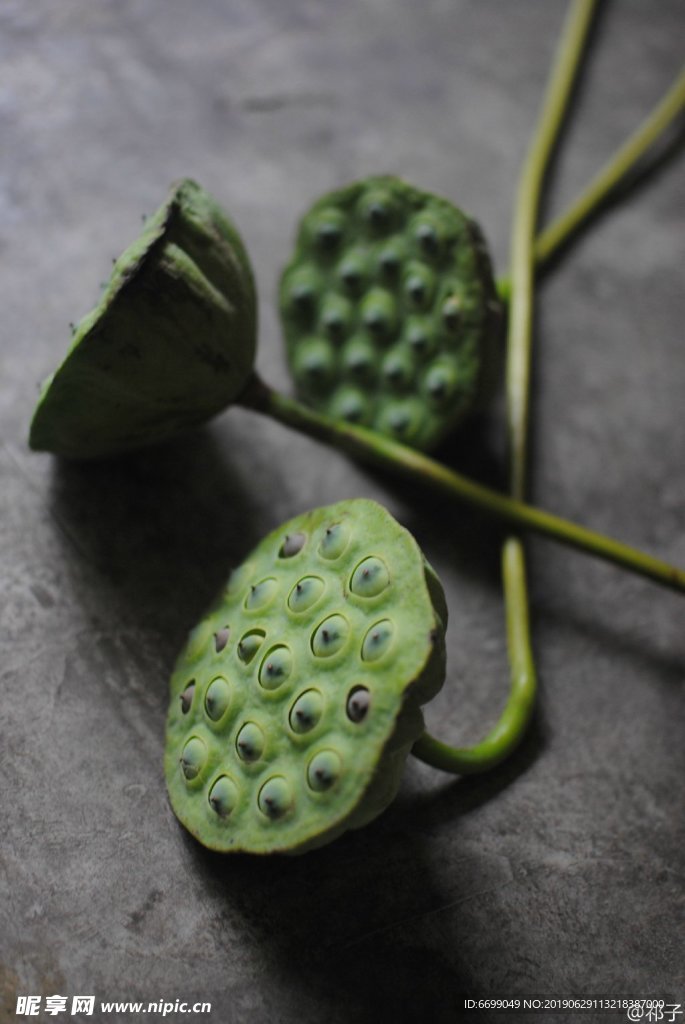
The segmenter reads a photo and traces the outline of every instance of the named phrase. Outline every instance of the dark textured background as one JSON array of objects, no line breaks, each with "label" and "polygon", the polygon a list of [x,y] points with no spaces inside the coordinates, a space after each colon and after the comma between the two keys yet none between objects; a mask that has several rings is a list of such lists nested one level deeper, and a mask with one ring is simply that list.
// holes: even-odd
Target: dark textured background
[{"label": "dark textured background", "polygon": [[[289,387],[273,300],[278,273],[290,251],[296,219],[318,194],[367,173],[391,171],[450,197],[483,223],[499,270],[506,266],[511,203],[565,6],[561,0],[219,0],[32,0],[0,0],[0,458],[1,552],[0,1021],[14,1020],[16,994],[95,994],[98,999],[208,999],[220,1022],[455,1021],[463,995],[632,994],[685,1002],[683,738],[685,663],[683,598],[537,539],[530,544],[533,621],[543,692],[536,727],[512,763],[482,780],[455,781],[410,761],[398,801],[375,824],[303,859],[263,861],[209,856],[183,833],[167,805],[161,763],[168,672],[185,635],[229,570],[266,531],[305,508],[360,494],[380,499],[414,532],[445,582],[451,613],[448,684],[427,715],[441,737],[474,742],[495,719],[507,689],[496,528],[466,511],[447,509],[249,413],[234,411],[195,435],[151,454],[85,468],[28,453],[25,438],[38,383],[63,355],[73,321],[92,304],[111,263],[179,175],[195,176],[225,204],[245,234],[261,289],[260,371],[276,386]],[[683,162],[678,152],[576,242],[540,288],[535,374],[533,491],[536,501],[684,565]],[[605,5],[549,196],[548,215],[562,208],[653,105],[679,70],[685,21],[680,0],[623,0]],[[490,482],[503,480],[501,422],[496,410],[483,435],[473,426],[441,454]]]}]

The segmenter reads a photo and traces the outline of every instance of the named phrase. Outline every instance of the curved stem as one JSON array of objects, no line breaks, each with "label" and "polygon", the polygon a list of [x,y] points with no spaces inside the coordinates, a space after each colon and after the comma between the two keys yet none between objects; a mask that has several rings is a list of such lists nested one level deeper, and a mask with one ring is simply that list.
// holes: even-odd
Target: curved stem
[{"label": "curved stem", "polygon": [[[565,24],[537,125],[522,171],[517,194],[512,235],[512,289],[507,344],[507,396],[509,405],[508,426],[510,450],[510,491],[514,498],[523,499],[525,492],[533,317],[534,237],[543,178],[564,118],[596,4],[594,0],[575,0]],[[444,770],[461,774],[487,771],[509,756],[523,739],[535,706],[537,679],[531,641],[524,547],[520,538],[512,536],[505,541],[502,552],[502,569],[510,669],[510,689],[506,705],[496,725],[479,745],[464,749],[451,749],[426,733],[412,751],[421,759]]]},{"label": "curved stem", "polygon": [[237,402],[242,406],[267,415],[289,427],[350,454],[354,457],[409,480],[415,485],[428,488],[475,507],[486,514],[519,528],[525,528],[623,567],[675,591],[685,592],[685,571],[627,545],[558,516],[502,494],[448,468],[426,455],[367,429],[342,422],[317,413],[295,401],[274,391],[255,377]]},{"label": "curved stem", "polygon": [[[536,268],[541,269],[561,248],[586,220],[596,212],[609,196],[626,178],[657,139],[685,109],[685,69],[683,69],[666,94],[637,129],[601,169],[581,195],[536,238],[534,249]],[[498,293],[506,300],[510,299],[511,279],[505,276],[498,280]]]},{"label": "curved stem", "polygon": [[528,605],[523,549],[520,543],[508,540],[503,547],[503,571],[510,666],[510,691],[504,711],[494,727],[479,744],[466,748],[455,748],[438,741],[426,731],[412,748],[412,753],[421,760],[436,768],[455,774],[475,774],[491,770],[510,755],[524,735],[534,708],[536,691],[535,681],[536,673],[529,638]]}]

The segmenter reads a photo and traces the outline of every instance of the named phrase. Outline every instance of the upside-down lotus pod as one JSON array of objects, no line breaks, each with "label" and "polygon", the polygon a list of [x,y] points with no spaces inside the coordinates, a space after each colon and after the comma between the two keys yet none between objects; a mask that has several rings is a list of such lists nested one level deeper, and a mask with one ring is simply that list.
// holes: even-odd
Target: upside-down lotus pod
[{"label": "upside-down lotus pod", "polygon": [[97,458],[157,442],[206,420],[225,408],[243,389],[253,369],[256,341],[256,294],[250,263],[239,233],[212,197],[192,180],[178,182],[161,208],[147,222],[143,233],[116,262],[99,304],[76,325],[69,353],[53,375],[44,382],[30,429],[30,447],[74,458]]},{"label": "upside-down lotus pod", "polygon": [[232,575],[215,605],[192,632],[172,674],[165,752],[165,773],[172,806],[180,822],[203,844],[213,850],[258,853],[302,853],[376,817],[394,798],[407,754],[424,729],[421,705],[435,696],[444,682],[446,607],[441,585],[412,536],[379,504],[358,498],[302,514],[269,534]]}]

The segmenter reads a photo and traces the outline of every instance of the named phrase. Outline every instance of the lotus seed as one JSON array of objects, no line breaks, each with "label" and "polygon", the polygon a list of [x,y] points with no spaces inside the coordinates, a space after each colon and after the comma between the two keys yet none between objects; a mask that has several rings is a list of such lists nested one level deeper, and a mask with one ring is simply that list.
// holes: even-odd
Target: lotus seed
[{"label": "lotus seed", "polygon": [[317,602],[323,593],[325,588],[325,583],[320,577],[308,576],[300,579],[290,593],[288,600],[288,607],[297,614],[308,610]]},{"label": "lotus seed", "polygon": [[344,388],[339,391],[332,407],[334,416],[347,422],[354,423],[361,423],[366,417],[367,402],[363,393],[357,388]]},{"label": "lotus seed", "polygon": [[349,694],[346,706],[347,717],[355,724],[359,724],[366,718],[370,708],[371,700],[369,691],[366,687],[360,686],[353,689]]},{"label": "lotus seed", "polygon": [[340,342],[348,331],[351,318],[351,307],[349,301],[341,296],[333,294],[325,299],[321,313],[321,325],[325,334],[334,342]]},{"label": "lotus seed", "polygon": [[311,731],[318,723],[323,711],[323,698],[320,692],[314,688],[304,692],[294,703],[289,713],[289,723],[294,732],[301,734]]},{"label": "lotus seed", "polygon": [[359,251],[351,250],[347,254],[343,259],[339,268],[339,273],[340,279],[343,284],[350,292],[355,293],[359,292],[366,280],[368,273],[368,261],[364,253]]},{"label": "lotus seed", "polygon": [[372,556],[367,558],[358,565],[351,578],[350,589],[353,593],[363,597],[375,597],[389,586],[389,574],[385,563],[378,557]]},{"label": "lotus seed", "polygon": [[291,788],[285,778],[281,776],[274,776],[265,782],[258,795],[258,805],[263,814],[272,819],[282,818],[290,809],[293,801]]},{"label": "lotus seed", "polygon": [[459,377],[458,371],[455,365],[445,362],[434,364],[427,372],[424,383],[429,396],[437,403],[443,403],[451,399],[457,390]]},{"label": "lotus seed", "polygon": [[188,713],[191,707],[195,689],[195,680],[192,680],[180,695],[181,710],[184,715]]},{"label": "lotus seed", "polygon": [[236,746],[239,757],[244,761],[248,763],[252,763],[258,760],[262,755],[265,745],[265,738],[262,730],[255,722],[248,722],[243,725],[238,734],[236,740]]},{"label": "lotus seed", "polygon": [[370,628],[365,637],[362,646],[361,654],[362,660],[369,662],[378,660],[387,653],[392,643],[394,632],[393,624],[387,618],[378,622]]},{"label": "lotus seed", "polygon": [[280,687],[285,682],[292,672],[293,668],[293,661],[290,649],[284,645],[280,645],[271,649],[265,656],[260,668],[259,681],[262,687],[267,690],[274,690]]},{"label": "lotus seed", "polygon": [[333,208],[321,212],[315,223],[315,240],[317,247],[325,252],[329,252],[337,249],[342,239],[343,233],[344,217],[339,210]]},{"label": "lotus seed", "polygon": [[265,638],[265,632],[262,630],[252,630],[243,635],[238,644],[237,650],[238,656],[242,662],[246,665],[250,663],[261,646]]},{"label": "lotus seed", "polygon": [[425,309],[431,304],[435,288],[435,274],[423,264],[413,262],[408,267],[404,282],[405,293],[411,304],[416,308]]},{"label": "lotus seed", "polygon": [[438,254],[439,250],[439,241],[438,234],[434,226],[428,223],[421,223],[416,230],[416,238],[422,251],[429,256],[434,256]]},{"label": "lotus seed", "polygon": [[311,645],[314,655],[325,658],[334,655],[344,646],[349,634],[349,625],[347,620],[339,614],[334,614],[323,621],[313,634]]},{"label": "lotus seed", "polygon": [[348,527],[343,523],[337,523],[326,528],[318,549],[320,554],[325,558],[329,560],[334,560],[340,557],[346,549],[349,538]]},{"label": "lotus seed", "polygon": [[230,685],[224,677],[217,677],[210,683],[205,696],[205,709],[208,716],[212,721],[219,721],[227,711],[231,701],[231,689]]},{"label": "lotus seed", "polygon": [[316,338],[311,338],[301,345],[296,361],[295,370],[298,379],[304,378],[311,386],[321,386],[331,381],[334,373],[334,355],[327,340]]},{"label": "lotus seed", "polygon": [[452,332],[456,331],[459,326],[460,320],[460,302],[457,296],[450,296],[444,304],[442,310],[442,314],[443,320],[447,328]]},{"label": "lotus seed", "polygon": [[223,651],[227,645],[230,635],[230,626],[225,626],[218,630],[214,635],[216,653],[219,653]]},{"label": "lotus seed", "polygon": [[209,793],[208,799],[210,805],[216,814],[221,818],[227,818],[237,805],[239,796],[237,787],[233,781],[226,775],[221,775],[213,785]]},{"label": "lotus seed", "polygon": [[383,375],[391,387],[395,390],[402,390],[407,388],[411,384],[413,376],[413,362],[408,353],[402,349],[395,349],[388,354],[383,362],[382,371]]},{"label": "lotus seed", "polygon": [[386,340],[391,337],[396,328],[396,309],[395,302],[391,294],[386,290],[375,288],[370,291],[362,302],[361,309],[364,323],[368,329],[376,338]]},{"label": "lotus seed", "polygon": [[245,601],[245,608],[252,611],[264,609],[273,599],[278,589],[278,585],[275,578],[272,577],[264,579],[250,588]]},{"label": "lotus seed", "polygon": [[406,245],[402,239],[394,239],[387,244],[380,252],[378,259],[378,264],[379,272],[388,279],[392,279],[396,278],[398,274],[406,255]]},{"label": "lotus seed", "polygon": [[341,772],[341,759],[335,751],[327,749],[319,752],[312,758],[307,770],[307,780],[310,787],[317,792],[322,792],[330,789],[337,781]]},{"label": "lotus seed", "polygon": [[188,781],[191,781],[199,775],[207,759],[207,749],[205,743],[197,737],[193,737],[186,742],[180,758],[180,763],[183,774]]},{"label": "lotus seed", "polygon": [[306,534],[302,532],[298,532],[291,535],[286,536],[279,552],[280,558],[290,558],[299,553],[303,548],[307,538]]},{"label": "lotus seed", "polygon": [[343,359],[345,368],[351,377],[359,383],[370,383],[375,375],[375,353],[373,347],[365,337],[353,337],[345,347]]},{"label": "lotus seed", "polygon": [[377,233],[388,231],[392,219],[393,207],[393,199],[389,191],[381,188],[363,196],[360,205],[360,210],[362,218],[371,229]]},{"label": "lotus seed", "polygon": [[402,438],[410,438],[418,429],[424,414],[422,404],[414,399],[409,399],[387,406],[381,418],[381,426],[384,432]]}]

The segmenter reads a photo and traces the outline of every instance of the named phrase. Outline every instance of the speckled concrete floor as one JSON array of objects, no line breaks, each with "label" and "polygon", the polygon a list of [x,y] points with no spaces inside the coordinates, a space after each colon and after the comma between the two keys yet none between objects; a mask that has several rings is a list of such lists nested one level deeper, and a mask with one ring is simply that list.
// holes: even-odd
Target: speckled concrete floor
[{"label": "speckled concrete floor", "polygon": [[[218,196],[239,223],[252,255],[261,291],[260,370],[272,384],[289,387],[273,300],[279,269],[288,258],[296,219],[318,194],[364,174],[391,171],[452,198],[482,222],[500,271],[505,267],[514,183],[534,121],[565,4],[558,0],[347,0],[207,0],[193,5],[177,0],[2,0],[0,7],[1,576],[0,1021],[14,1021],[17,995],[94,994],[97,999],[209,1000],[214,1022],[454,1021],[466,996],[635,995],[685,1003],[683,956],[685,636],[683,598],[545,542],[530,542],[532,610],[543,697],[534,730],[512,763],[481,780],[453,781],[411,761],[397,802],[376,824],[304,859],[265,862],[208,855],[180,829],[167,804],[161,769],[167,678],[182,639],[226,575],[262,534],[303,509],[356,494],[379,498],[415,533],[445,582],[451,613],[448,686],[428,712],[429,723],[445,738],[471,743],[494,721],[507,689],[496,529],[469,512],[449,510],[251,414],[234,411],[198,433],[156,452],[105,465],[75,467],[27,452],[26,433],[38,382],[62,356],[72,322],[91,305],[110,264],[177,176],[194,176]],[[596,221],[543,282],[538,307],[535,383],[533,493],[538,502],[685,565],[683,202],[682,154],[671,153],[652,176]],[[548,197],[547,215],[562,208],[661,95],[678,70],[685,18],[677,1],[606,3]],[[492,483],[503,480],[500,409],[483,427],[471,426],[440,454]]]}]

